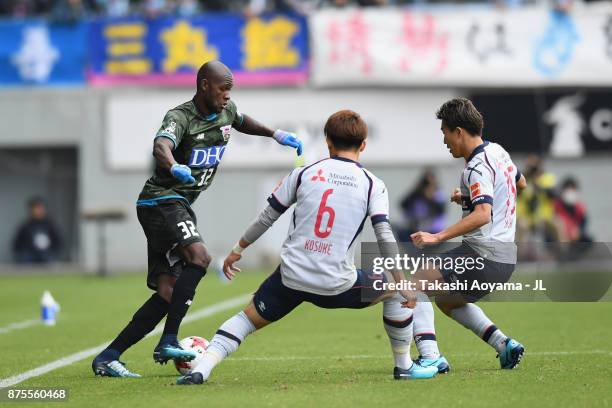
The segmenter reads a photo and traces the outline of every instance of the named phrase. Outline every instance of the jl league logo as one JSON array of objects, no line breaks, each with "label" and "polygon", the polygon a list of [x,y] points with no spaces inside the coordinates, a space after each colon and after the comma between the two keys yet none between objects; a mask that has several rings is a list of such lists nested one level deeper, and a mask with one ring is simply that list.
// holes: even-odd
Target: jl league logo
[{"label": "jl league logo", "polygon": [[231,125],[226,125],[228,126],[224,126],[220,127],[220,129],[222,133],[223,140],[226,142],[229,140],[232,127]]}]

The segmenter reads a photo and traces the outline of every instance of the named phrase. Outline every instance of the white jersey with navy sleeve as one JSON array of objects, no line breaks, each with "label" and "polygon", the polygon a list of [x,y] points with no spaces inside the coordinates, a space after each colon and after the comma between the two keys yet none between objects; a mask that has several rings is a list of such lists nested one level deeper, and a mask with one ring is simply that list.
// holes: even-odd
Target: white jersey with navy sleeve
[{"label": "white jersey with navy sleeve", "polygon": [[508,154],[503,147],[496,143],[484,142],[474,150],[468,160],[462,174],[460,187],[462,197],[463,217],[469,215],[477,204],[488,203],[492,205],[492,221],[482,227],[463,235],[463,241],[471,247],[482,256],[496,262],[516,264],[516,246],[514,242],[516,226],[516,183],[520,177],[520,173]]},{"label": "white jersey with navy sleeve", "polygon": [[280,268],[283,284],[291,289],[322,295],[334,295],[344,292],[353,286],[357,278],[356,268],[354,264],[354,250],[367,217],[371,218],[373,224],[388,220],[389,207],[387,190],[383,182],[355,161],[337,157],[332,157],[292,171],[279,185],[268,199],[269,204],[278,211],[283,212],[296,203],[289,228],[288,235],[282,246]]}]

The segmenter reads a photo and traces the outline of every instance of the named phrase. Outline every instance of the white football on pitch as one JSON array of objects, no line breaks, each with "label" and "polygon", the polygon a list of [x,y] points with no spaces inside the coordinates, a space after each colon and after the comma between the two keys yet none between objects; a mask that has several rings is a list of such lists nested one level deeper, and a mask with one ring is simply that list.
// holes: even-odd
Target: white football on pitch
[{"label": "white football on pitch", "polygon": [[202,358],[207,347],[208,347],[209,343],[205,338],[196,336],[191,336],[181,340],[179,343],[184,350],[192,351],[196,353],[196,358],[190,361],[184,362],[177,362],[175,359],[175,366],[181,375],[185,375],[189,373],[199,362]]}]

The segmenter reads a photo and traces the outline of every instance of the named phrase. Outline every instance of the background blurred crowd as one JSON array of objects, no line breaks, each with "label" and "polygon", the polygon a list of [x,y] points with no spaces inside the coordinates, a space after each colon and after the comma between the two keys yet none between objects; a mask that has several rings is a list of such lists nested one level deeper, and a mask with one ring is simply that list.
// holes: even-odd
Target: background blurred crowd
[{"label": "background blurred crowd", "polygon": [[524,174],[529,181],[528,186],[519,196],[517,203],[519,217],[517,219],[517,242],[539,241],[548,242],[591,242],[592,240],[587,231],[587,216],[586,207],[581,200],[580,189],[578,181],[569,175],[559,182],[557,175],[546,170],[542,159],[536,155],[532,155],[527,158]]},{"label": "background blurred crowd", "polygon": [[[559,181],[556,175],[546,170],[542,158],[536,155],[531,155],[526,159],[523,171],[528,181],[528,187],[517,196],[517,235],[516,239],[518,243],[541,242],[559,242],[568,243],[593,242],[587,228],[587,209],[581,198],[579,182],[570,176]],[[445,218],[446,209],[449,205],[450,192],[441,190],[436,174],[431,168],[427,168],[413,188],[401,199],[400,206],[402,211],[400,221],[394,228],[398,241],[410,242],[410,234],[419,231],[437,233],[454,221]]]},{"label": "background blurred crowd", "polygon": [[576,0],[474,0],[468,1],[454,0],[0,0],[0,16],[19,18],[31,16],[45,16],[58,21],[67,21],[96,16],[103,16],[120,17],[134,14],[146,16],[152,18],[162,15],[190,16],[201,13],[214,12],[232,12],[241,13],[249,17],[272,11],[281,12],[296,12],[302,14],[307,14],[314,10],[324,8],[431,5],[436,5],[444,3],[467,3],[508,7],[513,7],[532,4],[549,4],[554,8],[564,12],[569,11]]}]

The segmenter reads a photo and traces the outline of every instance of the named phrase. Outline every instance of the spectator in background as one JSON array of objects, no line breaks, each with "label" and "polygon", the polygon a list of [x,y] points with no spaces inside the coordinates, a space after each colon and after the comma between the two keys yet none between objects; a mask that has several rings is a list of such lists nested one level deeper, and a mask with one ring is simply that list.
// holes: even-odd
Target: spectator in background
[{"label": "spectator in background", "polygon": [[17,230],[13,241],[13,248],[15,259],[18,263],[47,263],[53,261],[61,245],[60,238],[54,224],[47,214],[46,206],[44,202],[41,198],[36,197],[31,199],[28,203],[29,217]]},{"label": "spectator in background", "polygon": [[321,0],[318,4],[318,8],[335,8],[339,9],[347,7],[353,5],[351,0]]},{"label": "spectator in background", "polygon": [[199,11],[199,5],[197,0],[176,0],[175,14],[182,17],[190,17],[196,15]]},{"label": "spectator in background", "polygon": [[557,12],[563,14],[568,14],[572,11],[574,4],[574,0],[552,0],[552,9]]},{"label": "spectator in background", "polygon": [[361,7],[369,7],[373,6],[375,7],[388,5],[390,4],[389,0],[357,0],[357,4]]},{"label": "spectator in background", "polygon": [[249,0],[246,6],[243,10],[243,12],[247,18],[254,17],[266,12],[292,13],[295,12],[303,14],[306,14],[314,8],[314,3],[310,1],[290,0]]},{"label": "spectator in background", "polygon": [[9,14],[13,17],[22,18],[27,16],[33,13],[33,8],[31,2],[27,0],[17,0],[10,2],[6,2],[8,3],[7,8]]},{"label": "spectator in background", "polygon": [[578,184],[575,179],[569,177],[563,181],[560,193],[557,199],[555,199],[554,206],[558,224],[559,236],[561,242],[592,242],[586,231],[587,218],[585,205],[579,199],[579,191]]},{"label": "spectator in background", "polygon": [[446,197],[440,189],[435,173],[430,169],[425,169],[420,179],[414,189],[403,198],[400,204],[402,211],[403,224],[396,229],[397,237],[400,242],[409,242],[411,234],[418,231],[423,231],[432,233],[436,233],[440,231],[444,228],[445,220]]},{"label": "spectator in background", "polygon": [[530,155],[527,159],[524,174],[528,182],[526,187],[517,198],[517,209],[518,213],[517,222],[517,238],[518,242],[541,241],[548,242],[554,242],[558,241],[558,234],[554,214],[555,216],[554,206],[556,179],[555,175],[549,172],[545,171],[542,159],[537,155]]},{"label": "spectator in background", "polygon": [[199,0],[200,6],[205,12],[236,12],[241,10],[247,2],[244,0]]},{"label": "spectator in background", "polygon": [[323,0],[319,2],[319,8],[343,8],[351,6],[367,7],[374,6],[383,6],[393,4],[390,0]]},{"label": "spectator in background", "polygon": [[121,17],[126,16],[130,14],[130,4],[129,0],[98,0],[96,3],[98,8],[104,12],[106,16],[113,17]]},{"label": "spectator in background", "polygon": [[532,5],[536,4],[538,0],[495,0],[495,4],[498,8],[502,9],[513,8],[522,7],[528,5]]},{"label": "spectator in background", "polygon": [[53,22],[65,24],[73,24],[78,22],[88,15],[88,6],[91,11],[91,4],[85,3],[81,0],[58,0],[54,5],[51,12]]},{"label": "spectator in background", "polygon": [[171,9],[171,5],[165,0],[143,0],[143,10],[146,17],[153,19],[165,14],[170,14]]},{"label": "spectator in background", "polygon": [[13,17],[20,18],[49,13],[53,7],[57,0],[0,0],[0,14],[4,14]]}]

